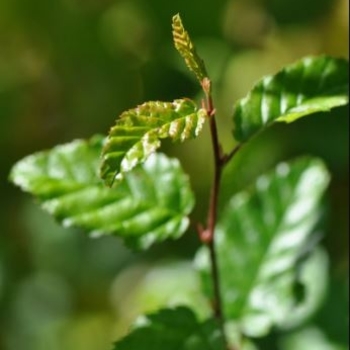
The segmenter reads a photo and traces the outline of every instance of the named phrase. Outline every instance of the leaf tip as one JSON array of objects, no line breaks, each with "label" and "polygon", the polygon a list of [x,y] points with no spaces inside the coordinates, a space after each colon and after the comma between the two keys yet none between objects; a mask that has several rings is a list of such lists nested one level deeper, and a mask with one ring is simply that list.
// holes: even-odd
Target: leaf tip
[{"label": "leaf tip", "polygon": [[203,60],[199,56],[196,51],[194,46],[188,33],[184,27],[179,13],[178,13],[172,17],[172,29],[174,45],[177,50],[181,55],[190,71],[192,71],[196,76],[201,85],[203,80],[207,75],[206,69]]},{"label": "leaf tip", "polygon": [[172,20],[173,25],[176,23],[181,22],[181,18],[179,13],[175,13],[177,14],[173,15]]}]

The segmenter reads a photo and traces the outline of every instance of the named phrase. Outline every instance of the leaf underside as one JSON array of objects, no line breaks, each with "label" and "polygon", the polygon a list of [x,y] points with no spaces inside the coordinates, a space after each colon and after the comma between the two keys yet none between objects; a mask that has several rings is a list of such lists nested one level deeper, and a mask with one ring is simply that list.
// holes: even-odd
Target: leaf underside
[{"label": "leaf underside", "polygon": [[111,128],[106,144],[103,149],[102,156],[102,163],[100,169],[100,175],[107,185],[112,185],[115,179],[122,178],[123,174],[129,171],[137,165],[145,161],[156,149],[160,147],[160,139],[169,138],[174,141],[184,141],[197,136],[201,130],[206,118],[206,113],[204,109],[198,109],[195,103],[188,99],[179,99],[172,102],[162,102],[156,101],[144,103],[136,108],[124,112],[116,122],[115,126]]},{"label": "leaf underside", "polygon": [[304,116],[317,112],[328,111],[332,108],[343,105],[348,104],[348,62],[344,59],[339,59],[326,56],[321,56],[317,57],[307,57],[283,69],[275,75],[265,77],[255,85],[246,97],[237,102],[235,106],[233,118],[234,124],[234,136],[237,141],[244,142],[274,122],[292,122]]},{"label": "leaf underside", "polygon": [[[310,236],[319,216],[319,201],[328,183],[329,176],[322,162],[311,158],[302,158],[290,163],[281,163],[270,174],[259,177],[251,191],[242,192],[234,196],[222,213],[216,229],[216,246],[222,286],[225,314],[227,319],[238,323],[244,333],[253,336],[267,335],[273,325],[282,325],[294,308],[296,303],[293,289],[296,282],[296,265],[304,246],[309,242]],[[201,274],[206,292],[212,296],[210,278],[209,251],[205,248],[201,248],[196,257],[196,264]],[[328,272],[324,268],[323,274]]]},{"label": "leaf underside", "polygon": [[66,227],[80,227],[94,235],[107,234],[113,234],[122,237],[127,244],[135,248],[145,249],[154,243],[170,238],[178,238],[184,233],[188,225],[188,215],[192,209],[194,201],[188,178],[183,172],[177,160],[168,158],[161,154],[152,155],[147,162],[127,174],[123,180],[119,181],[111,188],[106,187],[97,175],[100,155],[104,141],[103,137],[97,136],[88,141],[77,140],[68,144],[57,146],[50,150],[31,155],[18,162],[13,168],[10,175],[10,179],[23,190],[35,196],[40,200],[42,207]]},{"label": "leaf underside", "polygon": [[195,47],[190,38],[188,33],[185,29],[182,22],[181,18],[179,13],[172,18],[172,22],[173,38],[175,47],[183,58],[189,70],[193,72],[196,76],[199,82],[202,83],[203,79],[207,77],[208,75],[206,71],[205,65],[203,61],[199,56],[196,51]]},{"label": "leaf underside", "polygon": [[193,312],[189,308],[180,306],[173,309],[164,309],[160,310],[156,313],[144,316],[138,323],[132,332],[115,344],[113,350],[138,350],[140,349],[151,350],[224,350],[223,344],[218,327],[213,320],[203,322],[199,322]]}]

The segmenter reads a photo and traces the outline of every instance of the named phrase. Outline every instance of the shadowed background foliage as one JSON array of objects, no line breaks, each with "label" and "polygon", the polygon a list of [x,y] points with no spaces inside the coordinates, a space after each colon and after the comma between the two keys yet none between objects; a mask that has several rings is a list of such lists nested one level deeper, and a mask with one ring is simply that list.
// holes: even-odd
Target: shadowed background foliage
[{"label": "shadowed background foliage", "polygon": [[[90,239],[81,230],[65,230],[39,209],[32,199],[7,182],[10,165],[27,154],[78,138],[86,138],[95,133],[106,133],[120,112],[149,99],[168,100],[188,96],[200,101],[200,89],[173,47],[171,33],[171,18],[177,11],[181,13],[184,23],[206,64],[213,81],[220,135],[225,149],[233,147],[231,116],[233,103],[247,92],[255,81],[263,75],[271,73],[305,55],[323,53],[348,58],[348,0],[201,0],[168,2],[157,0],[31,0],[0,0],[0,129],[1,151],[0,320],[0,350],[109,349],[111,341],[125,332],[129,324],[140,312],[149,311],[166,302],[174,303],[183,302],[207,306],[199,296],[197,281],[188,263],[198,245],[195,233],[190,232],[178,242],[164,243],[138,256],[128,250],[114,237]],[[287,336],[276,333],[259,341],[262,349],[310,349],[325,337],[330,344],[347,344],[347,338],[348,240],[349,182],[348,153],[348,110],[344,107],[327,114],[318,114],[290,125],[276,125],[253,140],[224,172],[222,203],[264,171],[283,159],[306,153],[322,157],[333,175],[329,193],[329,214],[325,219],[326,229],[324,243],[331,257],[329,291],[323,306],[303,332]],[[198,199],[194,216],[201,221],[205,213],[212,168],[208,133],[204,132],[198,139],[176,147],[166,143],[162,150],[179,157],[191,180]]]}]

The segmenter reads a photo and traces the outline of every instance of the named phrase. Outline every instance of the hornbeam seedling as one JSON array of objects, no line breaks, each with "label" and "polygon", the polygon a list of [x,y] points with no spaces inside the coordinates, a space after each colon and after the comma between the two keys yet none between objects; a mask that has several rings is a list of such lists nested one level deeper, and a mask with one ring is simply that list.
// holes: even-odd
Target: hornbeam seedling
[{"label": "hornbeam seedling", "polygon": [[204,320],[198,318],[198,310],[182,305],[164,308],[144,316],[144,322],[135,325],[126,336],[113,344],[113,350],[230,350],[252,349],[255,338],[267,335],[274,329],[288,329],[299,326],[314,312],[316,307],[299,312],[306,299],[298,301],[295,291],[296,284],[303,284],[305,296],[320,282],[309,274],[326,274],[326,253],[318,244],[301,257],[302,248],[310,244],[312,231],[319,218],[320,200],[326,190],[330,176],[322,160],[311,157],[303,157],[276,165],[269,173],[260,175],[251,187],[232,196],[220,214],[217,210],[221,179],[224,168],[256,134],[275,123],[290,123],[316,112],[326,111],[348,103],[348,61],[327,56],[307,57],[286,67],[274,75],[263,77],[244,98],[236,102],[232,117],[235,148],[224,154],[217,129],[215,102],[212,95],[212,83],[204,63],[183,25],[179,15],[174,15],[172,23],[174,44],[189,69],[194,73],[203,92],[203,103],[198,105],[188,97],[171,101],[150,101],[122,113],[106,136],[96,135],[87,140],[79,140],[28,156],[13,165],[10,176],[12,182],[39,199],[42,207],[66,227],[74,226],[83,228],[87,233],[113,235],[122,239],[131,249],[142,250],[168,239],[178,239],[187,232],[195,200],[188,177],[184,172],[179,161],[157,152],[164,138],[180,143],[196,137],[202,132],[204,123],[208,123],[213,152],[214,174],[208,205],[207,217],[196,224],[201,245],[193,260],[202,282],[203,291],[213,312]]}]

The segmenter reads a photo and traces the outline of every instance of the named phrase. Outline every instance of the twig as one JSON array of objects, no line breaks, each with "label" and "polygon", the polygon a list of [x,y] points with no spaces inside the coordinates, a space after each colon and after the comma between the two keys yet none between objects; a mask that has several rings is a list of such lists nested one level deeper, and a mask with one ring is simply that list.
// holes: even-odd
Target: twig
[{"label": "twig", "polygon": [[206,110],[209,117],[209,121],[212,144],[214,161],[214,175],[209,204],[207,219],[207,225],[205,229],[201,226],[198,226],[198,230],[202,243],[207,244],[210,254],[210,259],[214,298],[213,305],[214,316],[218,321],[226,348],[229,350],[227,338],[224,327],[225,322],[225,318],[223,310],[223,303],[221,294],[219,268],[218,267],[218,259],[215,244],[215,228],[217,220],[217,214],[219,193],[222,171],[227,162],[236,154],[240,147],[238,144],[228,155],[224,155],[219,141],[213,101],[211,91],[211,81],[206,77],[202,82],[202,87],[206,97],[203,105]]}]

